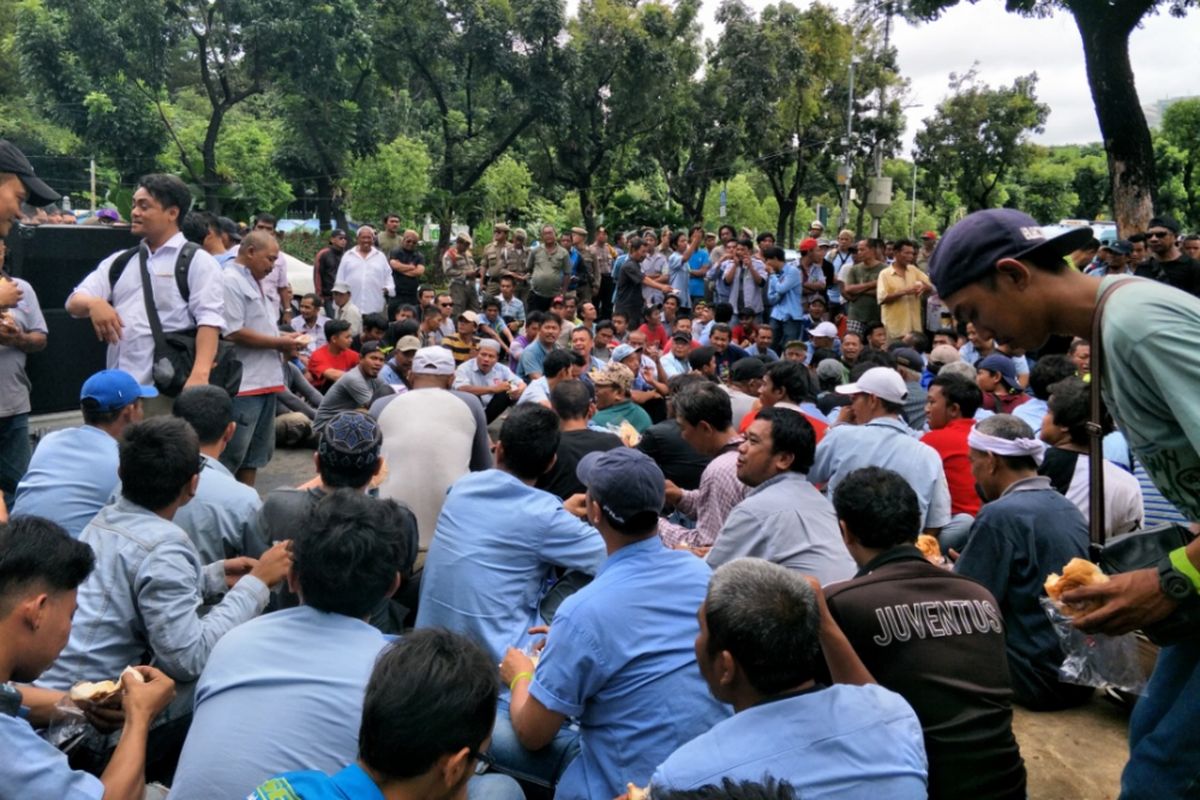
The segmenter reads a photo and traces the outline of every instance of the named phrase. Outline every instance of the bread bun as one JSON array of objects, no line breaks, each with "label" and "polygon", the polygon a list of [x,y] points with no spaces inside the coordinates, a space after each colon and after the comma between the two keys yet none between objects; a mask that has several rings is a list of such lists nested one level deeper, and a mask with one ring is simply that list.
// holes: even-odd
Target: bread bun
[{"label": "bread bun", "polygon": [[927,560],[936,565],[942,565],[943,559],[940,543],[936,537],[928,534],[920,534],[917,539],[916,546],[921,552]]},{"label": "bread bun", "polygon": [[649,794],[647,790],[639,787],[632,783],[627,783],[626,792],[628,800],[649,800]]},{"label": "bread bun", "polygon": [[1078,603],[1064,603],[1061,599],[1062,594],[1078,588],[1107,582],[1109,578],[1093,562],[1080,558],[1074,558],[1063,567],[1062,575],[1051,573],[1043,585],[1048,596],[1065,615],[1073,617],[1094,611],[1102,605],[1103,601],[1096,599]]},{"label": "bread bun", "polygon": [[122,688],[118,682],[110,680],[96,682],[80,682],[71,687],[69,694],[71,700],[101,703],[119,692]]}]

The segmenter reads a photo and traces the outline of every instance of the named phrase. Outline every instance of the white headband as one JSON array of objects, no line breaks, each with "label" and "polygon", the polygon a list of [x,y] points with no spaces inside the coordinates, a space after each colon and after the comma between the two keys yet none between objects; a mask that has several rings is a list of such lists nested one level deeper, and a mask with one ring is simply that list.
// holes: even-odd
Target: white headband
[{"label": "white headband", "polygon": [[973,426],[968,435],[967,445],[972,449],[1004,456],[1031,457],[1039,467],[1042,464],[1046,447],[1045,443],[1038,439],[1021,438],[1013,440],[995,436],[980,432],[977,428]]}]

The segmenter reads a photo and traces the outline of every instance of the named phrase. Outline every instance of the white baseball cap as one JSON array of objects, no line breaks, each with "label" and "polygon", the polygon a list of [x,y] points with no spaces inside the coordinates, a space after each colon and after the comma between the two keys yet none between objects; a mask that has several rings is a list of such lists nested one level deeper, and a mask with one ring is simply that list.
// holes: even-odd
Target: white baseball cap
[{"label": "white baseball cap", "polygon": [[907,397],[908,392],[905,383],[897,371],[887,367],[876,367],[868,370],[861,375],[857,382],[836,387],[837,394],[852,395],[862,393],[873,395],[885,401],[897,404],[903,403]]},{"label": "white baseball cap", "polygon": [[834,323],[826,321],[818,324],[810,331],[810,335],[814,337],[831,338],[836,338],[838,335],[838,328]]},{"label": "white baseball cap", "polygon": [[452,353],[446,348],[439,346],[431,346],[419,349],[414,356],[411,372],[415,374],[437,375],[444,376],[455,374],[455,365]]}]

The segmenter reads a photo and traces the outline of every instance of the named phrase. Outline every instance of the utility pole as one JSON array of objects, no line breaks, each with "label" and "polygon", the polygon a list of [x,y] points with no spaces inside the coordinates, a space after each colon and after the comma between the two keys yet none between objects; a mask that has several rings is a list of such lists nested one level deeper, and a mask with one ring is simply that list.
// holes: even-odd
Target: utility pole
[{"label": "utility pole", "polygon": [[842,204],[838,227],[842,229],[848,228],[852,172],[851,147],[853,131],[854,99],[854,70],[858,61],[857,57],[852,56],[848,70],[848,88],[847,127],[846,136],[842,143],[845,155],[844,164],[840,171],[839,179],[843,181]]},{"label": "utility pole", "polygon": [[[877,116],[880,124],[876,131],[875,152],[875,177],[877,181],[883,177],[883,158],[882,143],[880,139],[880,132],[885,111],[885,94],[886,80],[880,75],[878,110]],[[885,23],[882,52],[886,54],[889,48],[892,7],[890,0],[885,0],[884,6],[885,18]],[[873,215],[872,230],[872,238],[879,238],[881,215]]]},{"label": "utility pole", "polygon": [[96,210],[97,193],[96,188],[96,163],[93,156],[90,160],[89,174],[90,172],[90,210],[93,214]]}]

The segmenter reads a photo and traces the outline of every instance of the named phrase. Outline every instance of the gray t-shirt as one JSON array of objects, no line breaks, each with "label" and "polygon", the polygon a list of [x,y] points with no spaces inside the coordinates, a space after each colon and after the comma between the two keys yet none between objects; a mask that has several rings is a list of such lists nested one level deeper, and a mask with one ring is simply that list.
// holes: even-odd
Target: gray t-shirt
[{"label": "gray t-shirt", "polygon": [[323,399],[317,411],[313,424],[316,431],[320,431],[333,417],[342,412],[368,408],[376,396],[393,392],[391,388],[382,378],[367,379],[358,367],[346,372],[329,390]]},{"label": "gray t-shirt", "polygon": [[[31,409],[30,400],[31,385],[25,371],[26,353],[15,347],[0,345],[0,418],[29,413]],[[33,332],[47,333],[47,326],[41,311],[37,296],[31,285],[22,279],[14,278],[14,282],[20,287],[24,294],[22,300],[9,310],[13,320],[22,332],[28,333]]]}]

